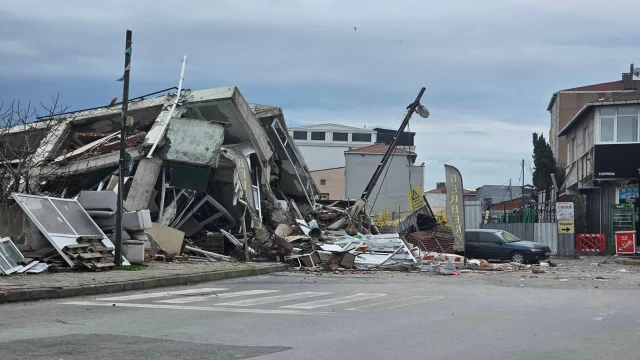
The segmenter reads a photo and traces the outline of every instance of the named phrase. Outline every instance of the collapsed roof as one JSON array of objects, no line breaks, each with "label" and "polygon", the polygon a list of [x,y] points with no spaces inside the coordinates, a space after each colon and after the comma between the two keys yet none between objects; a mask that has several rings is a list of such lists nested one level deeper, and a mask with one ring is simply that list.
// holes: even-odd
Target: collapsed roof
[{"label": "collapsed roof", "polygon": [[[248,104],[236,86],[202,90],[184,90],[179,94],[173,93],[148,99],[140,98],[128,103],[128,115],[134,120],[127,132],[126,147],[127,155],[124,193],[129,210],[156,209],[156,220],[170,212],[177,217],[181,210],[199,204],[215,204],[208,210],[213,217],[221,209],[240,222],[246,211],[241,203],[246,202],[257,215],[253,222],[262,221],[262,202],[283,211],[293,199],[314,209],[317,190],[304,159],[288,133],[281,108],[263,105]],[[4,144],[12,144],[11,151],[0,149],[5,160],[2,165],[24,162],[22,158],[28,153],[28,175],[20,179],[19,191],[29,193],[42,193],[52,196],[73,197],[82,190],[103,189],[118,170],[122,104],[72,113],[50,121],[45,120],[9,129],[2,136]],[[173,218],[169,223],[185,225],[185,221]],[[158,148],[153,153],[149,152],[156,143]],[[209,219],[200,217],[199,225]],[[169,110],[176,103],[175,111]]]}]

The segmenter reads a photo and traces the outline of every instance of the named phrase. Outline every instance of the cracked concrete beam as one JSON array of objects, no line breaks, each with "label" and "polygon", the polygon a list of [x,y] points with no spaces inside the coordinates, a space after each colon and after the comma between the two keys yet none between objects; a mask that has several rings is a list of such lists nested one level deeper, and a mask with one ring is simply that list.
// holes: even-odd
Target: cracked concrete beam
[{"label": "cracked concrete beam", "polygon": [[138,167],[134,175],[132,184],[126,200],[129,205],[129,211],[136,211],[149,208],[148,207],[149,202],[153,193],[154,188],[161,170],[162,164],[162,160],[156,157],[149,159],[145,158],[140,160]]},{"label": "cracked concrete beam", "polygon": [[[104,154],[97,156],[81,159],[62,164],[48,165],[36,168],[32,170],[31,175],[33,177],[63,176],[89,172],[105,168],[118,166],[119,158],[119,151],[115,151],[110,153]],[[143,155],[136,149],[126,151],[133,157],[134,161],[140,159]]]}]

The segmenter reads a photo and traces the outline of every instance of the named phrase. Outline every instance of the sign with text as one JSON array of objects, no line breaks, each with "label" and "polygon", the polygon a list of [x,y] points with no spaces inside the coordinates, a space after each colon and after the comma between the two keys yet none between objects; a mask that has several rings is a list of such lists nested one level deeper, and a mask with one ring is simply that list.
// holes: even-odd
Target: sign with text
[{"label": "sign with text", "polygon": [[558,227],[558,232],[562,234],[575,233],[574,220],[574,202],[556,202],[556,215]]},{"label": "sign with text", "polygon": [[635,242],[635,231],[619,231],[615,233],[616,249],[616,253],[621,254],[635,254],[636,250]]},{"label": "sign with text", "polygon": [[446,194],[446,207],[448,222],[454,237],[453,251],[465,251],[465,220],[464,201],[462,177],[458,169],[454,167],[445,164]]},{"label": "sign with text", "polygon": [[413,213],[414,212],[417,211],[426,206],[426,202],[425,202],[423,193],[422,188],[419,184],[418,186],[414,187],[411,191],[407,192],[408,201],[409,203],[409,207]]},{"label": "sign with text", "polygon": [[640,151],[640,143],[631,143],[629,144],[607,144],[595,145],[594,150],[594,175],[596,179],[619,178],[636,178],[640,177],[640,156],[636,156]]}]

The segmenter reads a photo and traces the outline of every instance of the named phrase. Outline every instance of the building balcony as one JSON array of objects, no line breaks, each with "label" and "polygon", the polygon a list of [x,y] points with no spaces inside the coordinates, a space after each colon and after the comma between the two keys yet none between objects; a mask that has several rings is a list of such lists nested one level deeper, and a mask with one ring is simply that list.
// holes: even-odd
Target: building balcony
[{"label": "building balcony", "polygon": [[566,168],[566,176],[564,184],[567,194],[581,192],[585,192],[594,187],[594,154],[594,148],[591,148]]}]

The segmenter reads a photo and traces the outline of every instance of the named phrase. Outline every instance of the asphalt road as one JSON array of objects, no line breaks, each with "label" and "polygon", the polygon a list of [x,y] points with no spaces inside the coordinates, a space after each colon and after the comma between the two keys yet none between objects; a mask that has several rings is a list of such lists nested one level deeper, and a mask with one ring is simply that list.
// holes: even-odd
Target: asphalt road
[{"label": "asphalt road", "polygon": [[382,359],[555,359],[638,358],[637,344],[640,338],[640,292],[635,288],[551,288],[527,286],[525,279],[499,285],[464,276],[440,276],[428,274],[356,275],[273,274],[264,276],[161,289],[26,303],[0,305],[0,359],[246,359],[316,359],[333,358],[359,360]]}]

